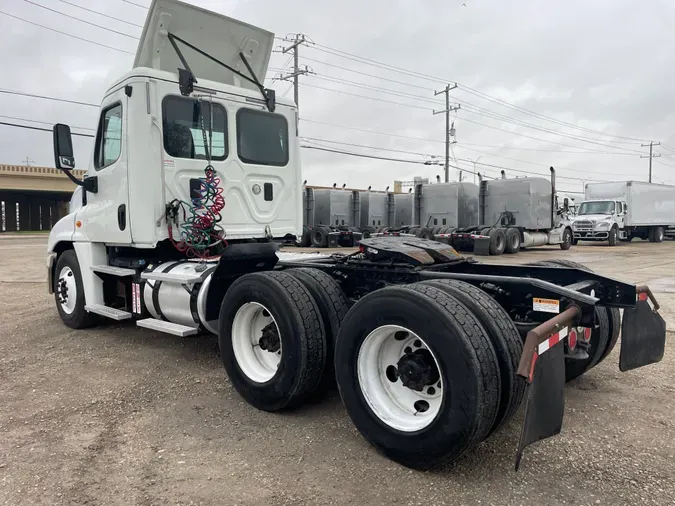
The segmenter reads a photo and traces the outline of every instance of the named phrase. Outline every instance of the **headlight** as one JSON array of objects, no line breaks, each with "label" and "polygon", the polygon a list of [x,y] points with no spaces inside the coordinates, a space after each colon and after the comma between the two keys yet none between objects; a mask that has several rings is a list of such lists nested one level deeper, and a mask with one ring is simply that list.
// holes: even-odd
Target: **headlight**
[{"label": "headlight", "polygon": [[595,228],[598,229],[608,229],[610,225],[610,223],[608,222],[601,222],[597,224],[596,224]]}]

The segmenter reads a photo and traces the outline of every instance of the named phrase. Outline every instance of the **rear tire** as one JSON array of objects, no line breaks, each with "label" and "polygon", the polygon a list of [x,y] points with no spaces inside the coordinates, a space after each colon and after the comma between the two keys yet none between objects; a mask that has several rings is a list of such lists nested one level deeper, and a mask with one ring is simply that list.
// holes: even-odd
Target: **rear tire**
[{"label": "rear tire", "polygon": [[[326,334],[317,304],[307,288],[291,275],[283,272],[258,272],[244,275],[236,280],[227,291],[221,305],[219,320],[219,343],[221,358],[231,383],[237,391],[248,403],[261,410],[274,411],[299,405],[317,388],[324,372],[326,363]],[[263,347],[263,339],[267,331],[268,340]]]},{"label": "rear tire", "polygon": [[508,254],[512,254],[520,252],[521,240],[520,230],[511,227],[506,229],[505,240],[506,241],[505,246],[504,252]]},{"label": "rear tire", "polygon": [[[500,394],[497,358],[484,329],[463,305],[435,287],[416,284],[405,286],[393,286],[374,291],[361,299],[351,308],[344,321],[338,337],[336,349],[336,375],[340,393],[348,413],[358,430],[379,451],[394,461],[415,469],[426,469],[451,462],[476,445],[487,435],[495,420]],[[424,386],[418,391],[403,385],[404,378],[408,382],[415,379]],[[409,367],[402,359],[424,361],[418,367]]]},{"label": "rear tire", "polygon": [[506,243],[506,237],[503,229],[499,228],[494,228],[489,232],[490,240],[490,244],[489,251],[490,255],[497,256],[503,254],[505,249]]},{"label": "rear tire", "polygon": [[99,318],[85,310],[85,297],[80,267],[75,250],[67,250],[60,255],[56,263],[55,272],[53,283],[55,301],[58,313],[65,325],[73,329],[81,329],[93,326]]},{"label": "rear tire", "polygon": [[485,329],[495,351],[499,367],[501,382],[501,396],[496,419],[490,433],[494,432],[513,416],[522,402],[524,396],[526,384],[524,379],[516,374],[523,348],[523,340],[508,314],[496,301],[485,292],[466,282],[455,280],[429,280],[420,284],[433,286],[438,288],[447,294],[457,299],[469,310]]},{"label": "rear tire", "polygon": [[311,245],[316,248],[322,248],[327,247],[328,243],[328,229],[322,226],[314,228],[311,232]]},{"label": "rear tire", "polygon": [[653,232],[653,242],[658,243],[659,243],[663,242],[664,236],[664,231],[663,227],[658,226],[660,227],[654,227]]},{"label": "rear tire", "polygon": [[349,303],[338,282],[329,275],[320,270],[312,268],[295,268],[284,271],[299,280],[314,299],[316,303],[321,316],[326,336],[326,365],[321,384],[318,388],[318,393],[322,393],[335,385],[334,368],[334,350],[337,337],[341,324],[349,309]]}]

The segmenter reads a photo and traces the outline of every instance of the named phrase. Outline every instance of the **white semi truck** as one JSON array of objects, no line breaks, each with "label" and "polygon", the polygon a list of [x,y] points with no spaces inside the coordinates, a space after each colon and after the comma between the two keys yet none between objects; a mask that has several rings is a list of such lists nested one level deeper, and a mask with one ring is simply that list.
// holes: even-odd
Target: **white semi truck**
[{"label": "white semi truck", "polygon": [[348,413],[365,438],[388,457],[412,468],[428,468],[455,460],[502,426],[517,410],[529,389],[517,462],[528,444],[559,433],[564,409],[564,383],[595,366],[611,352],[622,328],[620,367],[624,371],[662,360],[666,328],[650,290],[607,278],[562,261],[533,266],[490,265],[465,260],[446,244],[415,238],[364,238],[357,253],[349,255],[302,255],[280,253],[277,241],[302,234],[302,186],[295,104],[279,100],[261,85],[274,42],[273,33],[173,0],[154,0],[149,10],[133,69],[110,87],[102,101],[93,155],[83,181],[69,173],[75,166],[69,127],[60,123],[54,127],[55,163],[81,187],[68,215],[55,225],[48,240],[47,281],[63,323],[78,330],[104,320],[126,321],[153,331],[182,336],[208,332],[217,335],[220,355],[232,385],[249,404],[270,412],[298,405],[336,382]]},{"label": "white semi truck", "polygon": [[665,237],[675,237],[675,186],[632,181],[608,182],[587,183],[585,189],[585,200],[578,206],[577,215],[573,221],[574,239],[575,244],[579,241],[608,241],[610,246],[614,246],[620,241],[630,241],[634,238],[639,238],[653,242],[662,242]]}]

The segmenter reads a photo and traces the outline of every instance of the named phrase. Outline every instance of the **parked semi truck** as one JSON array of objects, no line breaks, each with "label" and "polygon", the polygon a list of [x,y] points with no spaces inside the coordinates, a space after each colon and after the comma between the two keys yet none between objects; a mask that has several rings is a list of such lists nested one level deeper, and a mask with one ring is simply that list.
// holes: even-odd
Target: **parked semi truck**
[{"label": "parked semi truck", "polygon": [[336,188],[331,189],[327,188],[317,189],[306,187],[302,191],[303,213],[304,230],[297,237],[296,245],[303,247],[312,246],[316,248],[335,247],[341,246],[350,247],[357,246],[362,234],[358,227],[361,220],[361,213],[360,192]]},{"label": "parked semi truck", "polygon": [[610,246],[614,246],[620,241],[631,241],[634,237],[653,242],[662,242],[665,237],[675,238],[675,186],[632,181],[608,182],[587,183],[585,189],[585,198],[578,208],[577,217],[573,220],[574,240],[575,245],[579,241],[608,241]]},{"label": "parked semi truck", "polygon": [[76,330],[107,320],[128,321],[154,332],[185,336],[204,332],[217,335],[221,359],[233,387],[250,404],[265,411],[279,411],[319,395],[335,381],[349,416],[366,439],[389,458],[412,468],[429,468],[455,460],[498,430],[527,398],[517,463],[527,445],[559,433],[564,410],[564,383],[594,367],[611,352],[622,329],[619,366],[623,371],[660,361],[665,347],[665,325],[650,290],[606,277],[565,261],[531,265],[490,265],[464,259],[448,245],[418,238],[372,238],[362,240],[358,254],[300,256],[279,251],[277,240],[302,234],[302,187],[295,103],[279,100],[261,84],[274,43],[273,33],[175,0],[154,0],[149,9],[133,69],[110,87],[102,100],[93,153],[85,179],[79,180],[69,172],[76,166],[69,126],[60,123],[54,126],[55,164],[80,186],[80,199],[53,228],[48,239],[47,280],[61,320]]},{"label": "parked semi truck", "polygon": [[[478,225],[456,230],[448,236],[452,245],[458,249],[472,251],[476,254],[500,255],[504,253],[517,253],[520,249],[548,245],[559,245],[562,250],[568,250],[573,242],[573,233],[571,223],[568,217],[569,201],[559,202],[555,186],[555,170],[551,167],[551,181],[538,177],[530,177],[507,179],[503,170],[501,179],[491,180],[481,179],[478,197]],[[440,234],[438,238],[447,239],[448,235]]]}]

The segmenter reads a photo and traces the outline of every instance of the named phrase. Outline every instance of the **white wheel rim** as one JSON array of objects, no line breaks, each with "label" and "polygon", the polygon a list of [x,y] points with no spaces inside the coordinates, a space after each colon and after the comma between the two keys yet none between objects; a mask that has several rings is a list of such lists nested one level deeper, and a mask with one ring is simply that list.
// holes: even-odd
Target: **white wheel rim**
[{"label": "white wheel rim", "polygon": [[77,286],[74,273],[70,267],[64,266],[61,270],[57,282],[56,291],[59,298],[59,303],[62,310],[65,314],[72,314],[75,309],[77,301]]},{"label": "white wheel rim", "polygon": [[[391,381],[391,373],[388,377],[387,370],[397,366],[398,362],[408,351],[427,350],[431,355],[437,371],[441,371],[438,362],[432,351],[420,337],[408,329],[394,325],[385,325],[375,329],[364,340],[360,348],[357,360],[357,370],[359,386],[366,402],[375,415],[384,423],[394,429],[405,432],[415,432],[428,427],[436,418],[440,411],[443,400],[445,385],[440,377],[431,385],[425,386],[422,391],[414,390],[403,385],[401,378]],[[426,406],[426,411],[419,410]]]},{"label": "white wheel rim", "polygon": [[[232,328],[232,345],[235,358],[242,372],[252,381],[258,383],[264,383],[272,379],[276,373],[281,360],[282,349],[281,344],[281,338],[278,326],[270,311],[264,306],[256,302],[249,302],[240,307],[234,318]],[[269,324],[273,324],[279,338],[279,351],[268,351],[261,348],[261,338],[264,330]]]}]

